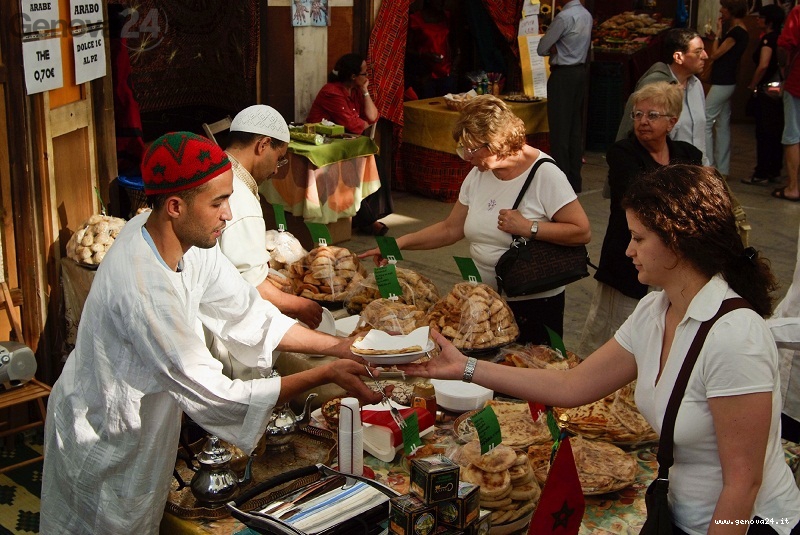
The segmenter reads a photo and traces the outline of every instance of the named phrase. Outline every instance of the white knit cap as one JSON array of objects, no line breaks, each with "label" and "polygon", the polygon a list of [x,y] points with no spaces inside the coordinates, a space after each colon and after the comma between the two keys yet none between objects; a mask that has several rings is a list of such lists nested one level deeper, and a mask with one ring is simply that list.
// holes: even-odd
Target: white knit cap
[{"label": "white knit cap", "polygon": [[271,107],[266,105],[254,105],[244,109],[236,115],[231,124],[230,131],[237,131],[264,135],[285,142],[290,142],[290,137],[289,130],[286,121],[278,111]]}]

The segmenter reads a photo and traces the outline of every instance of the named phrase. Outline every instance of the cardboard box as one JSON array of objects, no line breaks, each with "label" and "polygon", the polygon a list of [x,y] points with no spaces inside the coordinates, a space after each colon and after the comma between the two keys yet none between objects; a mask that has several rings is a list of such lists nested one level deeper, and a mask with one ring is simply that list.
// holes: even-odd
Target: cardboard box
[{"label": "cardboard box", "polygon": [[318,123],[314,125],[316,133],[331,136],[339,136],[344,134],[345,132],[344,126],[335,124],[333,125],[325,125],[321,123]]},{"label": "cardboard box", "polygon": [[464,530],[464,535],[489,535],[492,526],[491,521],[491,510],[480,510],[479,519]]},{"label": "cardboard box", "polygon": [[402,495],[390,499],[390,509],[389,532],[398,535],[434,535],[436,528],[436,506],[427,504],[415,496],[409,495]]},{"label": "cardboard box", "polygon": [[455,499],[441,502],[437,504],[438,508],[437,519],[439,524],[454,528],[461,530],[478,520],[480,508],[480,487],[471,483],[463,482],[459,482],[458,489],[458,493]]},{"label": "cardboard box", "polygon": [[411,485],[410,487],[411,493],[418,497],[426,503],[431,504],[456,498],[458,492],[460,469],[459,465],[443,455],[434,455],[418,459],[413,459],[410,474]]}]

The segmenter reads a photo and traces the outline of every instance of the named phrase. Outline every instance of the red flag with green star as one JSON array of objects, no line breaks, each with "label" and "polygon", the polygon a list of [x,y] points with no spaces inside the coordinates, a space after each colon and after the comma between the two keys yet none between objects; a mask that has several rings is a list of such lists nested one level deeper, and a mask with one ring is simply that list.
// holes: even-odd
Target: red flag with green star
[{"label": "red flag with green star", "polygon": [[529,535],[553,534],[558,535],[576,535],[580,528],[585,507],[585,503],[570,442],[568,437],[564,437],[556,454],[528,531]]}]

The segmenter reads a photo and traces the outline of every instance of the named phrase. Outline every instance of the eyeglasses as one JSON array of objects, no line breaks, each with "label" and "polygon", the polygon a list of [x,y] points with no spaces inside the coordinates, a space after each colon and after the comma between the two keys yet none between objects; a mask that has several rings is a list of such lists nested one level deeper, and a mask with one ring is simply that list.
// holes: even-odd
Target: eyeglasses
[{"label": "eyeglasses", "polygon": [[472,149],[467,148],[461,143],[457,143],[456,151],[459,157],[466,161],[468,161],[472,159],[476,153],[484,148],[488,147],[488,144],[486,143],[476,148]]},{"label": "eyeglasses", "polygon": [[668,114],[663,114],[655,111],[651,111],[646,113],[640,110],[631,111],[630,117],[635,121],[640,121],[646,117],[649,122],[654,122],[663,117],[667,118],[675,116]]},{"label": "eyeglasses", "polygon": [[279,168],[285,166],[289,161],[287,157],[285,156],[281,158],[276,162],[276,167]]}]

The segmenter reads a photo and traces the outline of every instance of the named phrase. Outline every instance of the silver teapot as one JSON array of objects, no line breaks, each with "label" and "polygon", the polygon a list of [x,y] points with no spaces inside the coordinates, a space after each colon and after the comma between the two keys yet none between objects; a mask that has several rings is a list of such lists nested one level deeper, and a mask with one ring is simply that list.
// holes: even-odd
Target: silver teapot
[{"label": "silver teapot", "polygon": [[298,425],[307,422],[310,416],[310,404],[313,399],[317,397],[317,393],[310,393],[305,401],[303,411],[299,416],[294,413],[287,402],[280,408],[276,408],[273,412],[266,428],[265,436],[267,448],[282,450],[288,449],[290,443],[296,430]]},{"label": "silver teapot", "polygon": [[190,484],[191,492],[200,504],[212,507],[222,506],[235,495],[239,484],[247,482],[250,478],[251,465],[249,460],[243,476],[240,480],[229,464],[233,456],[232,452],[225,448],[217,436],[209,435],[202,451],[197,454],[196,458],[200,465],[199,469],[195,473]]}]

